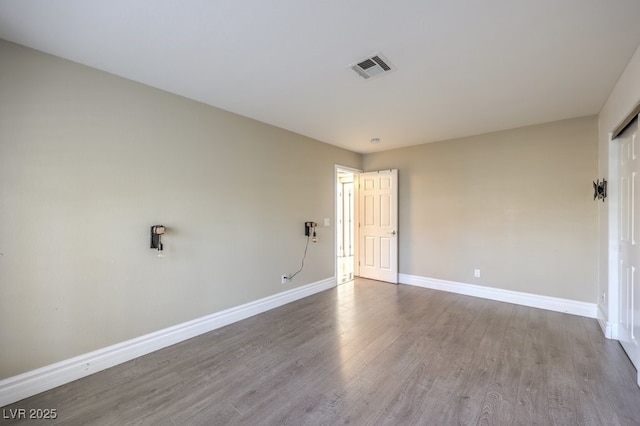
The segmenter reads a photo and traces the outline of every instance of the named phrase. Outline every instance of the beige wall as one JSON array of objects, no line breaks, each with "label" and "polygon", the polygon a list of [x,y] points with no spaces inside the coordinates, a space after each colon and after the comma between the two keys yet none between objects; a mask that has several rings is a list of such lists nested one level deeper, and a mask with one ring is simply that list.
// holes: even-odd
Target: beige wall
[{"label": "beige wall", "polygon": [[610,157],[610,152],[615,153],[615,143],[610,143],[610,135],[612,131],[632,110],[640,101],[640,46],[631,59],[625,70],[614,87],[599,115],[599,175],[610,180],[609,189],[613,194],[609,202],[600,205],[598,210],[599,222],[599,305],[607,320],[608,319],[610,308],[614,308],[611,304],[617,303],[617,299],[609,296],[610,286],[617,286],[617,271],[609,269],[609,255],[617,250],[618,244],[614,235],[610,236],[609,228],[611,219],[615,214],[615,194],[616,190],[615,177],[611,175],[612,163],[616,161],[615,155]]},{"label": "beige wall", "polygon": [[[597,295],[597,203],[592,200],[592,182],[597,176],[597,117],[593,116],[366,155],[363,162],[365,171],[392,168],[399,168],[400,238],[400,273],[596,303]],[[481,278],[474,278],[473,273],[476,268],[481,270]]]},{"label": "beige wall", "polygon": [[[592,201],[591,181],[597,177],[597,118],[589,117],[374,154],[362,156],[202,104],[0,40],[0,299],[0,379],[334,275],[334,227],[319,228],[319,242],[310,249],[304,272],[291,285],[280,285],[280,274],[297,270],[304,245],[302,222],[334,217],[334,164],[369,170],[391,168],[400,169],[400,273],[593,302],[597,299],[596,203]],[[149,225],[162,223],[170,229],[164,239],[167,257],[159,260],[148,246]],[[474,268],[482,269],[482,278],[472,278]]]},{"label": "beige wall", "polygon": [[[310,248],[304,271],[290,285],[280,285],[280,274],[297,270],[304,247],[303,222],[334,217],[334,164],[361,168],[361,156],[261,123],[0,40],[0,254],[0,379],[296,287],[334,276],[334,227],[319,228],[319,242]],[[160,222],[169,228],[165,241],[166,257],[160,260],[149,246],[149,227]]]}]

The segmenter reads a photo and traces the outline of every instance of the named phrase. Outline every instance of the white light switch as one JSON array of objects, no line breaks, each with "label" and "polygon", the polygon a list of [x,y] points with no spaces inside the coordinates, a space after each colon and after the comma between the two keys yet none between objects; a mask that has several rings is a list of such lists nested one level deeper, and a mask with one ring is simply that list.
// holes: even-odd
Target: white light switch
[{"label": "white light switch", "polygon": [[330,218],[324,218],[324,225],[325,227],[329,227],[330,225]]}]

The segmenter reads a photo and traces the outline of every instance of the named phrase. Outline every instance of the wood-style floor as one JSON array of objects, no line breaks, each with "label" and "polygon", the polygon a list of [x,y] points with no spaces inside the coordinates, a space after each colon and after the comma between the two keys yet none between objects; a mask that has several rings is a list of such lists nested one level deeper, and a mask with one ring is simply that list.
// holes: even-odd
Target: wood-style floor
[{"label": "wood-style floor", "polygon": [[[57,421],[33,421],[33,424],[124,425],[136,424],[151,425],[339,425],[454,425],[458,424],[533,425],[640,425],[640,390],[635,383],[635,371],[618,343],[604,338],[595,320],[448,293],[360,279],[223,328],[8,406],[3,409],[32,408],[57,409]],[[21,423],[0,419],[8,424]]]}]

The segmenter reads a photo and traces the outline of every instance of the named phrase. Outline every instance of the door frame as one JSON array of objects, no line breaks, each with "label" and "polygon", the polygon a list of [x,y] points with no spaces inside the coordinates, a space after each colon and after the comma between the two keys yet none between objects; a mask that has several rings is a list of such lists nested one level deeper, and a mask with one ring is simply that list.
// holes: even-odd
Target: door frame
[{"label": "door frame", "polygon": [[353,191],[354,201],[354,212],[353,210],[354,219],[353,223],[354,229],[354,277],[359,277],[359,265],[357,259],[359,259],[359,243],[358,245],[359,232],[358,227],[354,225],[359,216],[359,203],[357,202],[359,194],[357,182],[359,178],[359,174],[362,173],[362,169],[356,169],[351,167],[334,164],[334,195],[333,199],[334,207],[334,215],[333,219],[334,227],[334,275],[337,285],[339,272],[338,269],[338,250],[337,246],[338,232],[338,209],[339,207],[337,202],[338,194],[338,172],[341,171],[355,174],[354,175],[354,186]]}]

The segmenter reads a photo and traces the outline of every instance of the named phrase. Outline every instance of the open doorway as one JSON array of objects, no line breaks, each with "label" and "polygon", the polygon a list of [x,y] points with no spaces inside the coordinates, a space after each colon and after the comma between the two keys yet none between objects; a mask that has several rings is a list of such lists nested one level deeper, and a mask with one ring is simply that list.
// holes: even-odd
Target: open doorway
[{"label": "open doorway", "polygon": [[344,168],[336,166],[336,265],[336,270],[337,284],[339,285],[353,280],[357,273],[355,265],[356,246],[355,223],[355,210],[357,206],[356,197],[356,189],[357,171],[352,169]]}]

